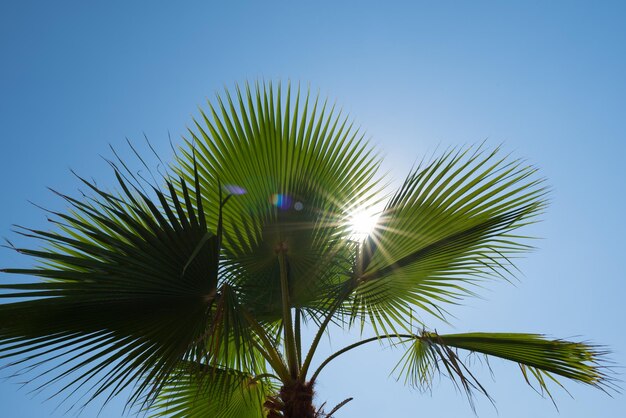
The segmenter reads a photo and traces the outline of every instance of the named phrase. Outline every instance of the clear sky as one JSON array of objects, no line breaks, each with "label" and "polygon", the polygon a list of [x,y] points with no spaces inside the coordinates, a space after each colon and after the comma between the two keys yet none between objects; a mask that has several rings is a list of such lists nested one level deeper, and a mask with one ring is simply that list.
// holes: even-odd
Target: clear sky
[{"label": "clear sky", "polygon": [[[549,210],[532,232],[543,237],[536,251],[518,263],[524,274],[518,284],[494,283],[480,292],[483,297],[453,308],[452,326],[432,322],[440,332],[491,331],[540,332],[556,337],[578,338],[609,345],[618,364],[626,366],[624,238],[626,234],[624,218],[626,169],[626,11],[621,1],[425,2],[339,1],[293,2],[270,0],[221,2],[81,2],[0,2],[0,235],[22,243],[11,231],[11,223],[46,228],[45,215],[26,200],[56,209],[64,206],[45,189],[47,185],[72,194],[78,186],[70,168],[103,184],[113,184],[110,171],[99,155],[112,156],[107,144],[123,149],[126,137],[139,143],[145,132],[161,155],[169,156],[168,131],[176,144],[203,103],[224,87],[255,79],[300,81],[334,100],[350,113],[386,157],[385,168],[399,182],[415,161],[439,148],[484,141],[526,158],[540,168],[554,190]],[[355,397],[337,417],[474,416],[466,401],[446,379],[435,383],[432,394],[415,392],[388,376],[400,353],[373,346],[339,359],[320,376],[316,401],[333,405],[348,397]],[[557,417],[580,418],[621,416],[626,406],[626,396],[610,397],[595,389],[565,382],[573,397],[555,387],[554,391],[560,412],[525,385],[517,366],[493,360],[494,382],[484,366],[475,365],[496,402],[497,410],[483,397],[476,404],[479,417]],[[0,382],[0,415],[15,418],[62,417],[63,408],[54,412],[56,401],[33,395],[12,380]],[[17,266],[29,262],[7,250],[0,250],[0,266]],[[112,402],[99,416],[120,417],[122,402]],[[338,334],[331,344],[336,350],[352,339]],[[99,408],[89,408],[83,416],[95,416]]]}]

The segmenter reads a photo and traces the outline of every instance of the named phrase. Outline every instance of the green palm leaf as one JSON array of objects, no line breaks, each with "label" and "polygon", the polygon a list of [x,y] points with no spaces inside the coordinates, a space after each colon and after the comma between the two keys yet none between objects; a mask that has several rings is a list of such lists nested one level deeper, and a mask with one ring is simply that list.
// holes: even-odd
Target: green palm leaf
[{"label": "green palm leaf", "polygon": [[264,404],[267,397],[274,393],[275,389],[269,381],[263,376],[255,377],[249,374],[221,368],[215,368],[199,364],[188,363],[182,363],[178,375],[163,386],[156,401],[151,409],[157,412],[150,417],[165,416],[173,418],[194,417],[237,418],[241,417],[262,418],[266,416]]},{"label": "green palm leaf", "polygon": [[440,158],[412,173],[390,201],[381,216],[378,227],[363,245],[361,263],[357,270],[364,272],[356,276],[353,302],[350,308],[355,316],[366,317],[385,334],[397,324],[410,329],[409,319],[415,319],[414,311],[425,311],[442,318],[445,303],[455,303],[465,295],[472,294],[471,286],[481,280],[492,278],[505,278],[514,271],[513,259],[530,248],[517,233],[518,229],[526,224],[534,222],[545,206],[546,189],[542,179],[534,177],[536,169],[519,160],[509,161],[499,156],[497,150],[489,153],[480,147],[475,150],[470,149],[449,151]]},{"label": "green palm leaf", "polygon": [[602,366],[603,358],[607,353],[603,348],[586,343],[563,340],[552,340],[537,334],[507,333],[473,333],[441,335],[433,332],[424,332],[409,338],[412,345],[395,369],[405,376],[405,381],[415,387],[429,388],[436,373],[443,372],[459,387],[466,391],[471,400],[472,391],[477,390],[488,396],[486,389],[480,384],[458,354],[457,349],[491,357],[495,357],[518,363],[526,382],[532,386],[533,379],[541,390],[551,396],[547,382],[551,381],[561,387],[558,377],[563,377],[603,389],[615,387],[607,374],[608,370]]},{"label": "green palm leaf", "polygon": [[225,272],[242,296],[251,311],[270,320],[279,320],[282,311],[277,248],[285,247],[288,253],[291,306],[302,308],[313,316],[328,305],[329,289],[335,289],[349,278],[353,252],[345,247],[349,234],[346,218],[357,206],[374,198],[380,190],[375,175],[379,163],[372,150],[342,115],[317,99],[301,98],[299,88],[294,101],[289,85],[283,98],[280,84],[276,90],[270,85],[245,85],[245,92],[238,89],[235,99],[227,91],[224,100],[218,96],[218,107],[210,106],[210,117],[202,112],[202,121],[197,121],[180,159],[181,173],[188,181],[193,176],[193,160],[197,159],[203,189],[210,191],[204,198],[208,225],[215,225],[216,197],[220,183],[236,193],[224,209]]},{"label": "green palm leaf", "polygon": [[[0,285],[6,292],[0,297],[25,299],[24,301],[0,305],[0,356],[17,358],[12,366],[28,369],[34,365],[41,369],[42,385],[62,380],[68,389],[91,388],[94,397],[107,391],[111,397],[138,380],[131,402],[143,395],[153,396],[182,359],[203,359],[244,369],[254,367],[251,346],[243,350],[241,341],[251,341],[251,335],[235,307],[236,303],[218,288],[219,235],[208,232],[201,198],[202,194],[196,175],[193,190],[197,200],[191,197],[186,182],[181,179],[182,201],[178,197],[171,182],[165,182],[170,195],[154,190],[157,203],[127,183],[117,169],[116,175],[123,190],[123,196],[114,196],[85,181],[95,196],[86,202],[63,195],[73,208],[71,215],[56,213],[58,232],[23,230],[22,234],[42,240],[47,246],[41,250],[17,249],[21,253],[36,257],[41,261],[41,267],[26,269],[5,269],[9,273],[30,275],[44,278],[40,283]],[[230,357],[224,342],[236,341]]]}]

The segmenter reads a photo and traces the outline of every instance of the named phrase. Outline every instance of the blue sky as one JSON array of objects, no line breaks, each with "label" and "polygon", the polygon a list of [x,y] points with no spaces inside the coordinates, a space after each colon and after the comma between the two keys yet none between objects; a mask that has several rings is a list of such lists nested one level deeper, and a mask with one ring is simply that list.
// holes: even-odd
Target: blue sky
[{"label": "blue sky", "polygon": [[[176,144],[200,106],[224,87],[250,80],[298,81],[331,98],[348,111],[385,156],[384,168],[399,182],[416,160],[440,148],[487,141],[537,165],[553,189],[552,202],[541,223],[530,231],[542,237],[537,250],[518,264],[524,274],[516,284],[493,283],[480,292],[484,299],[469,300],[452,310],[452,326],[433,322],[439,331],[495,331],[540,332],[556,337],[580,338],[608,345],[617,364],[626,365],[626,336],[623,328],[625,284],[624,258],[626,154],[626,12],[622,2],[367,2],[232,2],[108,2],[95,5],[82,2],[22,2],[0,3],[0,189],[0,235],[21,242],[11,231],[11,224],[46,227],[45,214],[28,203],[27,199],[50,208],[64,207],[45,187],[73,193],[78,185],[69,168],[105,184],[113,184],[110,171],[100,155],[111,156],[109,144],[124,150],[125,138],[139,142],[145,133],[162,156],[169,156],[168,132]],[[356,398],[341,411],[340,417],[433,415],[441,417],[473,416],[466,400],[445,379],[435,384],[431,395],[410,390],[388,375],[401,353],[370,347],[340,359],[320,377],[316,400],[333,405],[348,397]],[[620,416],[626,404],[624,396],[609,397],[600,391],[571,383],[565,385],[573,396],[554,388],[560,412],[526,386],[516,366],[493,360],[494,382],[485,366],[475,365],[496,402],[497,410],[484,398],[476,403],[479,417],[567,417]],[[55,411],[56,401],[30,395],[13,380],[0,382],[3,415],[19,418],[62,416],[63,408]],[[14,266],[29,262],[1,249],[0,264]],[[99,416],[121,416],[122,401],[107,406]],[[352,339],[347,335],[335,335],[331,345],[336,350]],[[98,407],[85,410],[84,417],[96,416]]]}]

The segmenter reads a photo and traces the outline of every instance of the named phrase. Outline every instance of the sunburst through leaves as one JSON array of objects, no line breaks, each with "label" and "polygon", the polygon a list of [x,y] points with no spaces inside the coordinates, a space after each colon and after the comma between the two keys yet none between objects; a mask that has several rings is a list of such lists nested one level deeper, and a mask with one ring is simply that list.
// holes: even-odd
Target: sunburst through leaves
[{"label": "sunburst through leaves", "polygon": [[[407,351],[397,369],[410,385],[428,386],[436,374],[442,374],[467,393],[488,393],[459,355],[458,350],[508,360],[521,368],[521,380],[545,390],[563,378],[605,389],[612,387],[610,369],[606,368],[605,349],[589,343],[555,340],[533,333],[476,333],[447,335],[428,331],[428,318],[445,318],[445,307],[475,293],[477,283],[511,278],[514,260],[530,248],[524,227],[537,221],[546,206],[547,185],[531,164],[482,145],[451,149],[412,170],[396,191],[385,192],[386,179],[377,173],[381,159],[347,117],[326,101],[290,86],[255,83],[218,96],[193,122],[165,177],[150,184],[136,177],[123,161],[112,163],[118,185],[117,193],[80,178],[89,192],[79,197],[58,193],[71,209],[50,214],[51,230],[20,228],[16,231],[34,245],[14,249],[36,260],[33,267],[3,269],[5,273],[27,276],[30,282],[0,284],[0,354],[14,374],[30,373],[35,391],[48,389],[71,406],[102,401],[130,392],[128,403],[141,413],[172,417],[309,418],[329,416],[345,406],[351,398],[332,408],[315,398],[315,385],[323,370],[336,358],[363,345],[386,341]],[[350,331],[356,341],[322,360],[315,355],[331,323]],[[305,325],[313,342],[303,346]]]}]

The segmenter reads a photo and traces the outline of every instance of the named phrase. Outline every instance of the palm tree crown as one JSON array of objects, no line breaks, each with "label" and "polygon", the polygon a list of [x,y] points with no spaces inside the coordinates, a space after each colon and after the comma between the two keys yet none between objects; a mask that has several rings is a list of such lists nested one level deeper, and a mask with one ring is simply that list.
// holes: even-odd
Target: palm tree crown
[{"label": "palm tree crown", "polygon": [[[3,271],[42,278],[31,283],[2,284],[0,297],[16,299],[0,305],[0,354],[17,373],[37,370],[37,388],[61,382],[63,394],[82,396],[85,402],[112,397],[131,388],[129,403],[162,417],[309,417],[333,415],[313,406],[313,389],[321,370],[336,357],[365,343],[391,340],[407,350],[397,369],[413,386],[428,386],[436,372],[445,374],[467,393],[486,392],[461,360],[459,349],[518,362],[526,380],[547,390],[546,381],[564,377],[602,388],[612,385],[601,364],[604,351],[590,344],[549,339],[537,334],[479,333],[444,335],[429,331],[422,317],[445,317],[445,306],[471,294],[475,282],[511,277],[512,260],[529,248],[521,228],[536,221],[546,205],[546,185],[532,166],[481,146],[450,150],[413,170],[395,193],[385,197],[385,179],[377,174],[381,159],[344,116],[326,103],[280,86],[247,84],[233,95],[227,93],[196,120],[162,185],[137,180],[121,160],[111,163],[119,184],[119,192],[108,192],[81,178],[91,194],[80,199],[61,194],[71,210],[52,214],[53,232],[20,228],[18,233],[43,242],[43,249],[14,248],[39,260],[36,267]],[[331,323],[347,329],[370,327],[376,335],[360,339],[312,367],[318,344]],[[380,207],[373,231],[356,235],[350,220],[358,211],[370,212]],[[315,331],[310,348],[302,346],[303,322]]]}]

